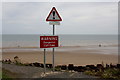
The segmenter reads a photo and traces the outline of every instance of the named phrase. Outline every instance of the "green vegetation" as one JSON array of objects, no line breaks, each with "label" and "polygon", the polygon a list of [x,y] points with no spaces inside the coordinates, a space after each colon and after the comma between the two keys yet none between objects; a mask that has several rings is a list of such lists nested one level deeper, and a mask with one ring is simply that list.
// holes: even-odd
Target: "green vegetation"
[{"label": "green vegetation", "polygon": [[17,62],[15,64],[20,66],[24,66],[26,65],[19,62]]},{"label": "green vegetation", "polygon": [[0,72],[0,80],[2,77],[2,72]]},{"label": "green vegetation", "polygon": [[120,78],[120,69],[116,69],[112,68],[114,69],[106,69],[101,76],[104,78]]},{"label": "green vegetation", "polygon": [[2,79],[5,80],[14,80],[11,78],[16,78],[17,76],[17,74],[15,73],[13,73],[7,70],[3,69],[2,70]]},{"label": "green vegetation", "polygon": [[9,78],[7,74],[3,73],[2,74],[2,78]]},{"label": "green vegetation", "polygon": [[112,68],[107,68],[109,69],[105,69],[104,71],[96,71],[98,72],[92,71],[85,71],[84,73],[88,75],[98,76],[102,78],[113,78],[120,79],[120,69]]},{"label": "green vegetation", "polygon": [[55,67],[55,71],[61,71],[61,68],[59,67]]},{"label": "green vegetation", "polygon": [[2,75],[2,79],[5,80],[12,80],[12,78],[10,78],[10,76],[5,72],[3,72]]}]

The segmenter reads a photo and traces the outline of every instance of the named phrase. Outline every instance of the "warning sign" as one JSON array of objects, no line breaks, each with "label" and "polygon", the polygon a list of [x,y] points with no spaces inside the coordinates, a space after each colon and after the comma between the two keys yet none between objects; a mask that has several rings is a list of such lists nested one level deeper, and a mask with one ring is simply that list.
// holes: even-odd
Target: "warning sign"
[{"label": "warning sign", "polygon": [[55,7],[53,7],[48,16],[46,20],[47,21],[62,21],[62,20]]},{"label": "warning sign", "polygon": [[58,47],[58,36],[40,36],[40,48],[49,48]]}]

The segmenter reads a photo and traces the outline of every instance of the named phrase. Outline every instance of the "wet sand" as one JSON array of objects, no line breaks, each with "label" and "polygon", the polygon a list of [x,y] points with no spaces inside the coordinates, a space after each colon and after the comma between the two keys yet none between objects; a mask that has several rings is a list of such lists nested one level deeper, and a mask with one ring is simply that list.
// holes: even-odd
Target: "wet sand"
[{"label": "wet sand", "polygon": [[[118,62],[118,55],[108,54],[100,54],[96,53],[99,51],[95,50],[77,50],[75,51],[55,51],[55,65],[64,64],[68,65],[69,64],[71,63],[77,65],[84,65],[93,64],[95,65],[99,63],[102,63],[103,60],[104,64],[107,64],[105,63],[110,64],[110,63],[117,64]],[[43,51],[29,51],[25,52],[3,52],[2,55],[2,59],[9,59],[14,60],[14,57],[17,56],[20,58],[22,63],[26,63],[39,62],[43,63],[43,59],[44,61],[43,56],[44,58],[43,54],[44,55]],[[46,63],[52,63],[52,51],[47,51],[46,54]]]}]

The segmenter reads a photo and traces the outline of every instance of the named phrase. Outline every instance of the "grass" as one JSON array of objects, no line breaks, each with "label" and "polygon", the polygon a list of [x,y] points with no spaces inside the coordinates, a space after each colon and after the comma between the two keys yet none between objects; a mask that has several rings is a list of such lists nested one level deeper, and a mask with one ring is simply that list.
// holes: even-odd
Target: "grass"
[{"label": "grass", "polygon": [[61,68],[59,67],[55,67],[55,71],[61,71]]},{"label": "grass", "polygon": [[14,80],[11,78],[17,78],[18,74],[10,72],[10,71],[3,69],[2,70],[2,80]]},{"label": "grass", "polygon": [[11,76],[8,76],[8,73],[7,75],[4,71],[2,74],[2,80],[11,80],[13,79],[9,77]]},{"label": "grass", "polygon": [[96,71],[98,72],[92,71],[85,71],[84,73],[88,75],[97,76],[101,77],[102,78],[111,78],[120,79],[120,69],[112,68],[108,68],[108,69],[103,70],[105,71]]},{"label": "grass", "polygon": [[0,80],[2,77],[2,72],[0,72]]},{"label": "grass", "polygon": [[104,78],[119,78],[120,80],[120,69],[116,69],[112,68],[114,69],[106,69],[102,75],[100,75]]},{"label": "grass", "polygon": [[2,73],[2,78],[10,78],[6,73]]}]

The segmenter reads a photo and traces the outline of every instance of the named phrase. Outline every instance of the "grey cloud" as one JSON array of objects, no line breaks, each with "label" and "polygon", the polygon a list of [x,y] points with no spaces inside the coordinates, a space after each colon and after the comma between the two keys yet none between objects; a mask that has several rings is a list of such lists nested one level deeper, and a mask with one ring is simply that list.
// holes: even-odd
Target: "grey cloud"
[{"label": "grey cloud", "polygon": [[49,26],[49,25],[45,20],[52,7],[55,6],[63,19],[60,26],[56,26],[56,33],[59,34],[117,34],[118,25],[117,24],[117,6],[118,8],[117,3],[101,2],[103,3],[97,2],[99,3],[94,2],[90,2],[86,3],[80,2],[70,2],[66,3],[60,2],[62,3],[56,2],[58,3],[46,2],[32,3],[28,3],[22,2],[24,3],[3,3],[3,14],[4,12],[3,19],[3,33],[6,34],[42,34],[47,33],[45,34],[50,34],[52,30],[52,26]]}]

